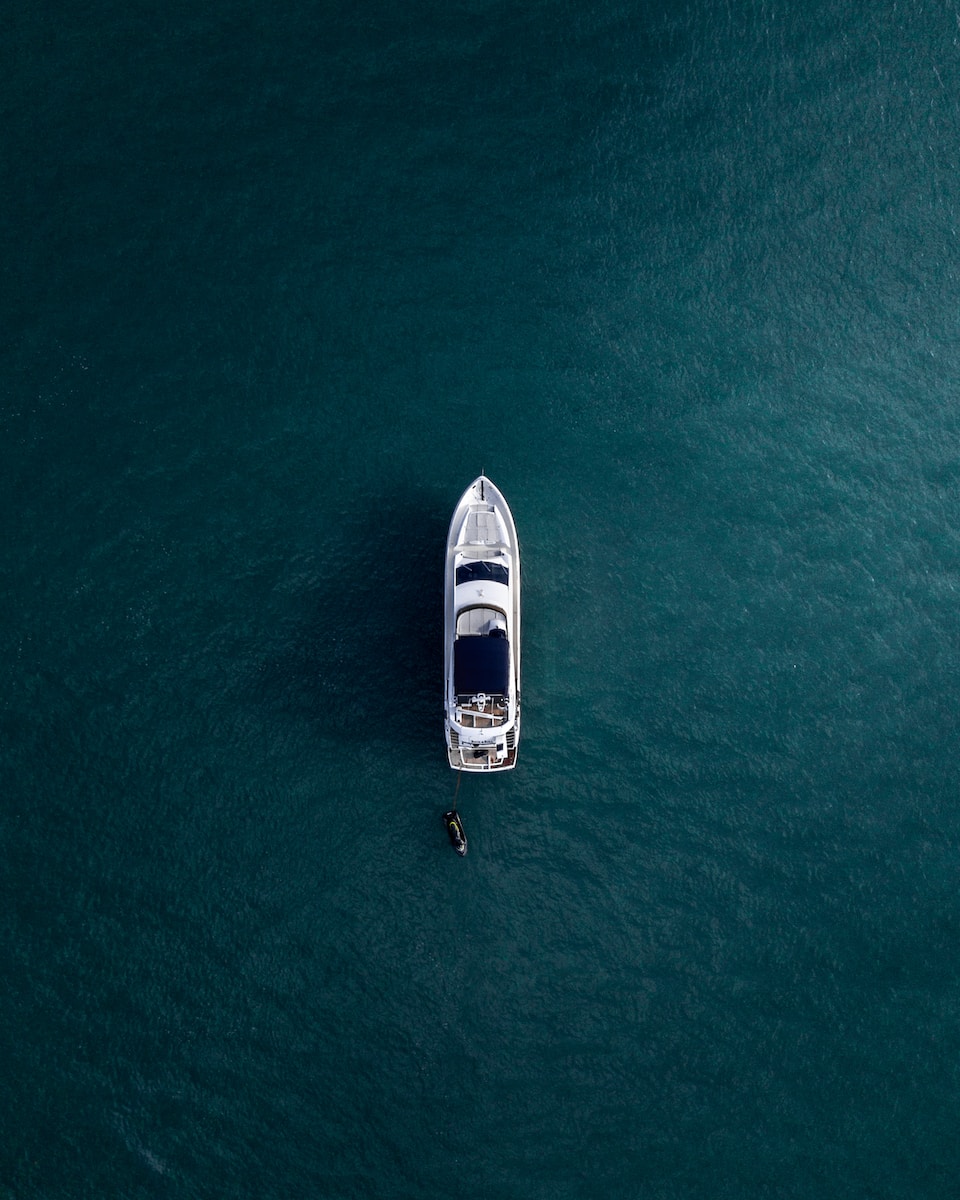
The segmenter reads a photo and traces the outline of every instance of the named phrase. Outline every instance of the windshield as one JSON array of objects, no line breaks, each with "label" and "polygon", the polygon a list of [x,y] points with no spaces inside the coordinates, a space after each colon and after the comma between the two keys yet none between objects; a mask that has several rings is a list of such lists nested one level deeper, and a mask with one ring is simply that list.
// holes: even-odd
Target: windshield
[{"label": "windshield", "polygon": [[465,583],[490,581],[507,585],[509,574],[507,568],[499,564],[486,560],[478,560],[461,565],[456,568],[456,584],[460,585]]}]

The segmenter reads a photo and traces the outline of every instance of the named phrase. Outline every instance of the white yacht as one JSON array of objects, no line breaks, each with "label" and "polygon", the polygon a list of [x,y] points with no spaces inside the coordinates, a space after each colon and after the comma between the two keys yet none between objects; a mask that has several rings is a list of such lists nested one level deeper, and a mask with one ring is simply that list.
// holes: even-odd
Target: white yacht
[{"label": "white yacht", "polygon": [[514,520],[503,494],[482,474],[466,490],[457,505],[450,525],[446,553],[444,613],[445,729],[449,763],[454,770],[485,772],[512,769],[516,764],[520,727],[520,556]]}]

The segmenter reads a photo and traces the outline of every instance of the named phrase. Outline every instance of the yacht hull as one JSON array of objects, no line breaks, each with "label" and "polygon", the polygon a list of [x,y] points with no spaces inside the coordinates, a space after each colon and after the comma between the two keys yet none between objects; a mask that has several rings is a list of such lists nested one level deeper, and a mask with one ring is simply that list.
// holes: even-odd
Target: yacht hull
[{"label": "yacht hull", "polygon": [[449,766],[454,769],[482,773],[512,769],[516,764],[520,727],[520,555],[514,519],[502,492],[483,474],[467,488],[455,508],[449,528],[446,551],[444,601],[444,724]]}]

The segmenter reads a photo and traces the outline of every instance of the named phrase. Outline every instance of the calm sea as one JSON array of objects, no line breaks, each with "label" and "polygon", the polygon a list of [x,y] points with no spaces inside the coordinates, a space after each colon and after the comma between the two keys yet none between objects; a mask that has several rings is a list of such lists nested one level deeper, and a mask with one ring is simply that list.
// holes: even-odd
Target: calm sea
[{"label": "calm sea", "polygon": [[[960,1090],[960,619],[960,11],[953,2],[528,0],[171,2],[38,0],[7,11],[0,51],[0,767],[2,878],[0,1029],[0,1195],[5,1200],[380,1200],[938,1200],[958,1194]],[[485,469],[511,501],[524,553],[524,733],[516,772],[462,782],[459,797],[471,853],[454,856],[439,817],[455,796],[442,736],[441,576],[444,535],[456,498]]]}]

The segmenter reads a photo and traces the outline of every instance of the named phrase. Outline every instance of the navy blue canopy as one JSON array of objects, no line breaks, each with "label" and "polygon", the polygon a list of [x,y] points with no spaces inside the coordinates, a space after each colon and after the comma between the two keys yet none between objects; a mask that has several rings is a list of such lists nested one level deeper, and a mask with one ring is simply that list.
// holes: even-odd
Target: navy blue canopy
[{"label": "navy blue canopy", "polygon": [[490,695],[506,695],[509,689],[509,642],[505,637],[467,636],[456,640],[454,644],[454,690],[456,695],[473,695],[479,693]]}]

